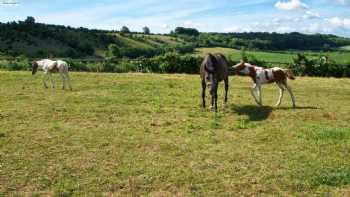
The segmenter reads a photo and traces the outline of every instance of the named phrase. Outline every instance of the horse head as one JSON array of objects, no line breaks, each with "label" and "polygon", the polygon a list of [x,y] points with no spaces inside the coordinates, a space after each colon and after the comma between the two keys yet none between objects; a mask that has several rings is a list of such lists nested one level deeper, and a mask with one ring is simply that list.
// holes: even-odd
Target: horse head
[{"label": "horse head", "polygon": [[35,75],[38,69],[38,63],[35,61],[33,61],[31,65],[32,69],[32,75]]},{"label": "horse head", "polygon": [[251,65],[250,64],[245,62],[244,60],[240,60],[240,62],[232,67],[232,71],[233,70],[235,74],[239,75],[241,74],[245,75],[249,74],[249,69],[246,68],[249,68]]}]

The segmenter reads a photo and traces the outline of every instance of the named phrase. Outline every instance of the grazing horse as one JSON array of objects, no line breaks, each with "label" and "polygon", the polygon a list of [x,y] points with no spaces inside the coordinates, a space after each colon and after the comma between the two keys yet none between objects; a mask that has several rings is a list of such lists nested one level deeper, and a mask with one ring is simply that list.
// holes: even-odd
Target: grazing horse
[{"label": "grazing horse", "polygon": [[44,60],[34,61],[32,64],[32,75],[35,75],[38,70],[38,69],[43,70],[43,71],[45,75],[43,79],[43,83],[46,89],[47,88],[48,88],[47,82],[48,78],[51,82],[53,88],[55,88],[55,86],[54,82],[52,78],[52,73],[59,72],[63,82],[63,89],[66,89],[66,82],[68,85],[70,90],[72,90],[72,87],[70,83],[70,79],[68,73],[68,63],[64,61],[59,60],[55,61],[47,59],[42,59]]},{"label": "grazing horse", "polygon": [[[246,75],[251,77],[254,83],[251,93],[255,100],[258,105],[262,107],[262,103],[261,86],[264,84],[272,83],[276,83],[280,90],[280,95],[277,104],[274,106],[278,107],[281,104],[284,92],[286,90],[288,91],[291,97],[293,103],[293,107],[296,107],[295,103],[295,99],[292,91],[290,87],[287,83],[287,79],[296,80],[291,70],[285,69],[280,68],[276,67],[268,69],[264,69],[264,68],[252,65],[241,60],[241,62],[234,66],[233,65],[233,69],[236,74]],[[253,92],[257,92],[259,99],[257,99],[256,94]]]},{"label": "grazing horse", "polygon": [[205,96],[206,87],[209,86],[210,90],[211,98],[211,110],[213,110],[217,111],[217,100],[218,96],[217,93],[219,82],[220,82],[224,80],[225,86],[225,103],[227,103],[227,96],[229,83],[228,76],[228,62],[225,57],[225,56],[221,54],[217,54],[213,55],[211,54],[207,54],[204,60],[201,65],[200,72],[201,81],[202,87],[202,105],[204,109],[206,107]]}]

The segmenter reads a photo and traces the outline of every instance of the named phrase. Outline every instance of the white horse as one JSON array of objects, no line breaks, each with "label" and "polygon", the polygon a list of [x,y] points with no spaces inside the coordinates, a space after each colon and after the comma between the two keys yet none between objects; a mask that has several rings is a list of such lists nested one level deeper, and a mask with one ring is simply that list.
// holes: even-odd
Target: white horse
[{"label": "white horse", "polygon": [[[254,83],[251,93],[255,100],[258,105],[262,106],[261,86],[264,84],[276,83],[280,90],[280,95],[278,101],[275,106],[277,107],[281,104],[285,89],[287,90],[291,97],[294,109],[296,107],[294,95],[291,88],[287,83],[287,79],[295,80],[295,76],[293,74],[291,70],[276,67],[267,69],[246,63],[241,59],[241,62],[233,67],[234,73],[239,74],[245,75],[251,77]],[[258,98],[256,96],[254,92],[257,92]]]},{"label": "white horse", "polygon": [[54,80],[52,78],[52,73],[59,72],[63,82],[63,89],[66,89],[66,84],[68,84],[70,90],[72,90],[72,87],[70,83],[70,80],[68,72],[68,63],[64,61],[59,60],[55,61],[47,59],[42,59],[44,60],[34,61],[32,64],[32,75],[36,75],[34,74],[39,70],[37,69],[43,70],[43,71],[45,75],[43,79],[43,83],[46,89],[47,87],[48,89],[47,80],[50,80],[53,88],[55,88]]}]

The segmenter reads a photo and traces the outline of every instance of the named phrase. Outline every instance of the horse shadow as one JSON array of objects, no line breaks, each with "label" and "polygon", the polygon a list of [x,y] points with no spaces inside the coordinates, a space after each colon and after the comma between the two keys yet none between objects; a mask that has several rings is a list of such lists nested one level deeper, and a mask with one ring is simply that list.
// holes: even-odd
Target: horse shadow
[{"label": "horse shadow", "polygon": [[239,115],[247,115],[250,121],[262,121],[267,119],[273,110],[273,108],[269,106],[263,106],[251,105],[243,106],[231,105],[231,110]]},{"label": "horse shadow", "polygon": [[262,106],[252,105],[240,106],[232,104],[230,108],[232,112],[233,112],[239,115],[244,115],[248,116],[249,120],[252,121],[262,121],[268,119],[271,113],[275,110],[306,110],[304,109],[317,110],[322,109],[322,108],[311,106],[298,106],[294,108],[292,107],[279,107],[275,108],[268,106]]},{"label": "horse shadow", "polygon": [[0,138],[5,138],[7,136],[3,133],[0,133]]}]

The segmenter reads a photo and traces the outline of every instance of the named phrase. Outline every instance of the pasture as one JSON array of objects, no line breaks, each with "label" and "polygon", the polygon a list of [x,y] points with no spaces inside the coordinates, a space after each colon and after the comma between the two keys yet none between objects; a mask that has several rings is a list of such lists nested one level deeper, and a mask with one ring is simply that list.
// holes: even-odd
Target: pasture
[{"label": "pasture", "polygon": [[[252,84],[249,78],[230,77],[229,105],[223,107],[223,83],[219,89],[219,113],[213,113],[200,108],[200,80],[198,75],[117,74],[71,73],[73,92],[59,89],[43,89],[41,74],[33,77],[30,72],[10,72],[0,71],[0,196],[14,195],[19,196],[140,196],[236,196],[240,195],[251,196],[345,196],[350,194],[350,79],[316,78],[298,78],[290,83],[296,97],[297,109],[291,109],[290,97],[286,96],[280,108],[271,108],[278,96],[278,91],[275,85],[263,86],[263,96],[265,107],[257,107],[248,90]],[[60,85],[60,79],[55,75],[56,84]]]},{"label": "pasture", "polygon": [[[300,53],[304,53],[307,57],[312,58],[319,58],[320,52],[304,51],[278,51],[274,52],[264,51],[246,51],[246,54],[255,56],[258,60],[278,64],[278,63],[289,64],[293,62],[293,58],[295,58],[298,52]],[[203,56],[208,53],[222,53],[229,57],[233,60],[238,61],[241,59],[241,51],[236,49],[217,47],[211,48],[197,48],[195,54]],[[333,51],[329,52],[325,52],[321,53],[321,54],[326,55],[333,61],[339,64],[346,64],[350,63],[350,52],[346,51]]]}]

